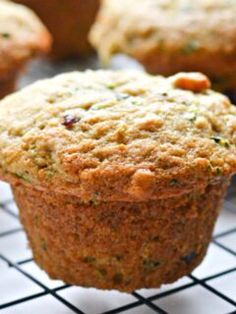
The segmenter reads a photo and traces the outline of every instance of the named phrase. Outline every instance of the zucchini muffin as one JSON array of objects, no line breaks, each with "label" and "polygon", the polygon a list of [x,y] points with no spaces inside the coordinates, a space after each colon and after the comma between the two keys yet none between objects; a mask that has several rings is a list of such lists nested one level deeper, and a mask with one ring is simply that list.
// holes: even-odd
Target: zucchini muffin
[{"label": "zucchini muffin", "polygon": [[217,89],[228,92],[236,91],[236,2],[231,0],[197,0],[193,1],[185,0],[144,0],[140,1],[134,0],[103,0],[103,4],[90,36],[91,42],[98,51],[102,61],[106,64],[114,53],[124,53],[140,61],[149,72],[167,75],[171,75],[181,71],[198,71],[208,74]]},{"label": "zucchini muffin", "polygon": [[99,0],[52,0],[48,1],[36,0],[14,0],[14,1],[28,6],[35,11],[47,26],[53,36],[54,41],[52,55],[57,58],[62,58],[81,55],[86,55],[92,51],[91,47],[87,39],[89,30],[95,19],[95,17],[99,7]]},{"label": "zucchini muffin", "polygon": [[51,38],[47,30],[34,13],[26,7],[9,2],[5,0],[0,0],[0,98],[10,93],[14,90],[18,76],[27,61],[40,53],[45,53],[49,51],[51,44]]},{"label": "zucchini muffin", "polygon": [[210,90],[210,82],[204,75],[197,73],[183,73],[167,78],[151,76],[142,72],[124,71],[88,71],[61,75],[49,80],[42,81],[4,99],[0,104],[0,178],[11,184],[36,262],[53,278],[62,279],[67,283],[90,287],[131,291],[138,288],[158,287],[162,284],[172,282],[189,273],[200,263],[206,252],[223,197],[231,177],[236,171],[236,109],[226,97]]}]

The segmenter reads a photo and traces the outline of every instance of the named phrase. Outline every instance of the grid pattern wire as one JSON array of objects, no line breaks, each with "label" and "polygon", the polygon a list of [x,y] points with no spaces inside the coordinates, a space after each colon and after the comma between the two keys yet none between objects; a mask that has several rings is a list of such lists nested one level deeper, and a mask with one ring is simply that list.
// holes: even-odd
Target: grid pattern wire
[{"label": "grid pattern wire", "polygon": [[[160,289],[159,293],[150,297],[144,297],[138,292],[134,291],[132,295],[137,301],[110,310],[102,313],[110,314],[121,313],[131,309],[134,309],[142,305],[144,305],[152,310],[155,313],[165,314],[169,313],[152,301],[157,301],[164,297],[167,297],[174,294],[188,289],[197,285],[203,287],[234,307],[235,311],[229,313],[227,314],[236,313],[236,303],[235,301],[212,287],[208,283],[209,280],[218,278],[236,271],[235,267],[228,269],[220,272],[214,275],[199,279],[191,274],[188,276],[192,281],[179,287],[162,292]],[[49,295],[56,299],[70,309],[72,312],[82,314],[88,314],[83,311],[58,294],[58,292],[69,288],[71,286],[65,284],[56,288],[49,288],[39,280],[22,268],[25,264],[32,262],[32,258],[25,259],[15,262],[0,252],[0,261],[8,264],[8,267],[12,267],[17,271],[44,290],[42,292],[33,294],[29,296],[10,301],[10,302],[0,304],[0,311],[15,305],[26,302],[47,295]],[[227,230],[217,234],[212,238],[212,242],[221,249],[232,255],[235,259],[235,266],[236,266],[236,253],[234,250],[230,249],[218,241],[223,237],[230,235],[236,236],[236,228],[230,228]],[[12,211],[11,207],[14,203],[13,199],[0,203],[0,207],[3,212],[15,219],[18,220],[18,215]],[[0,239],[24,231],[20,226],[16,228],[12,228],[4,232],[0,233]],[[229,194],[224,204],[225,210],[235,210],[236,207],[232,200],[233,193]],[[236,210],[235,212],[235,219],[236,217]]]}]

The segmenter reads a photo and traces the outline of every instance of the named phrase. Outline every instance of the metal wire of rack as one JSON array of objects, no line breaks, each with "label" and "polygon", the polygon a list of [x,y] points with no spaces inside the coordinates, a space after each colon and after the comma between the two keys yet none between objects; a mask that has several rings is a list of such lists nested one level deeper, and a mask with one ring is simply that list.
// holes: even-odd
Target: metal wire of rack
[{"label": "metal wire of rack", "polygon": [[[26,249],[26,241],[22,227],[19,222],[18,213],[8,186],[0,187],[0,192],[6,195],[0,195],[0,312],[4,314],[50,313],[51,314],[57,313],[112,314],[118,313],[135,314],[150,314],[154,313],[167,314],[236,314],[236,199],[234,191],[236,186],[236,182],[234,182],[224,204],[224,209],[211,242],[209,256],[213,255],[210,262],[204,261],[204,265],[209,264],[205,270],[194,272],[178,282],[160,289],[143,290],[135,291],[129,295],[116,292],[104,292],[93,289],[74,288],[61,282],[50,281],[37,267],[32,258],[31,251]],[[32,67],[28,75],[23,79],[23,85],[42,77],[51,76],[59,72],[67,71],[78,68],[78,64],[70,63],[54,67],[45,63],[39,63]],[[79,63],[80,69],[89,67],[98,68],[97,60],[90,61],[81,66]],[[216,253],[212,255],[211,251]]]}]

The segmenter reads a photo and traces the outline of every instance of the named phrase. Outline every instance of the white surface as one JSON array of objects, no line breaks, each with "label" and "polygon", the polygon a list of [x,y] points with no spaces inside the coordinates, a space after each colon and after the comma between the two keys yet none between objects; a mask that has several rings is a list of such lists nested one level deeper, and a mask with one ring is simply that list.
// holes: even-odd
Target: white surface
[{"label": "white surface", "polygon": [[80,309],[88,314],[93,314],[102,313],[127,304],[137,301],[132,295],[121,293],[114,291],[101,291],[94,289],[88,289],[77,287],[73,287],[60,291],[58,294],[60,295],[68,301],[76,306]]},{"label": "white surface", "polygon": [[233,233],[218,239],[218,241],[219,243],[224,245],[226,247],[230,249],[236,253],[236,237],[235,233]]},{"label": "white surface", "polygon": [[146,306],[145,305],[141,305],[141,306],[136,307],[125,311],[121,313],[128,314],[150,314],[157,313]]},{"label": "white surface", "polygon": [[[234,228],[236,228],[236,220],[235,216],[236,212],[234,213],[230,211],[224,211],[224,212],[219,218],[217,221],[214,231],[214,235],[225,232],[225,231],[230,230]],[[236,202],[235,203],[236,205]]]},{"label": "white surface", "polygon": [[139,294],[145,297],[149,297],[159,294],[157,293],[162,293],[179,287],[183,286],[187,284],[192,283],[192,281],[191,279],[187,277],[183,277],[175,282],[176,283],[164,285],[161,288],[157,289],[142,289],[137,291]]},{"label": "white surface", "polygon": [[27,241],[25,233],[20,231],[16,233],[2,237],[0,240],[0,253],[12,260],[10,261],[16,262],[22,260],[27,259],[32,257],[32,254],[28,246],[28,241]]},{"label": "white surface", "polygon": [[0,284],[0,304],[8,303],[9,302],[28,296],[32,295],[36,293],[39,293],[43,291],[40,287],[36,285],[29,279],[16,270],[12,268],[4,268],[6,269],[1,269]]},{"label": "white surface", "polygon": [[236,302],[236,270],[235,272],[229,273],[223,276],[209,281],[208,284],[210,286],[217,290],[228,297]]},{"label": "white surface", "polygon": [[166,297],[155,302],[156,304],[168,312],[172,314],[211,314],[209,313],[216,314],[225,314],[234,311],[235,307],[226,302],[204,288],[199,286],[195,286],[182,291],[170,296]]},{"label": "white surface", "polygon": [[8,266],[5,262],[0,259],[0,273],[5,271],[6,270]]},{"label": "white surface", "polygon": [[208,251],[206,256],[202,263],[199,267],[197,267],[193,273],[193,275],[200,279],[211,276],[224,271],[232,268],[236,266],[236,260],[235,256],[234,256],[213,244],[211,244]]},{"label": "white surface", "polygon": [[45,272],[43,271],[42,271],[33,261],[22,265],[22,269],[32,276],[40,282],[45,286],[51,289],[60,287],[64,285],[65,284],[61,281],[57,280],[51,280]]},{"label": "white surface", "polygon": [[12,229],[18,228],[22,227],[21,226],[18,220],[15,218],[11,216],[5,212],[0,208],[0,234],[8,231]]},{"label": "white surface", "polygon": [[39,298],[8,308],[4,309],[0,312],[2,314],[54,314],[52,313],[59,314],[70,314],[75,313],[62,304],[62,303],[51,296],[44,296]]},{"label": "white surface", "polygon": [[0,181],[0,203],[3,203],[8,201],[12,199],[12,193],[10,189],[8,184],[5,183]]},{"label": "white surface", "polygon": [[10,211],[11,212],[17,215],[18,215],[18,211],[19,213],[18,208],[15,203],[11,202],[13,203],[8,204],[8,208]]}]

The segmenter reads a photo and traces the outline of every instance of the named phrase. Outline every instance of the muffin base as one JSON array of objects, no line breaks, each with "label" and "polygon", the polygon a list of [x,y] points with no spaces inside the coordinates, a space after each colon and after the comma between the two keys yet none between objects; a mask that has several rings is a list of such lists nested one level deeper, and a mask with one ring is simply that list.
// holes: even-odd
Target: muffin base
[{"label": "muffin base", "polygon": [[[227,94],[228,91],[236,91],[236,79],[235,75],[236,67],[236,61],[234,56],[226,58],[221,55],[198,54],[198,55],[193,54],[187,55],[179,55],[177,52],[173,54],[162,53],[157,49],[156,51],[155,49],[148,54],[144,54],[139,53],[134,57],[143,65],[147,72],[154,74],[162,75],[167,76],[173,75],[179,72],[202,72],[210,78],[214,90]],[[210,60],[214,60],[214,62],[209,62]],[[218,71],[217,73],[216,68]]]},{"label": "muffin base", "polygon": [[196,189],[187,195],[158,201],[136,202],[106,202],[98,204],[96,202],[85,204],[78,197],[42,191],[20,184],[13,187],[15,198],[20,210],[21,220],[26,230],[35,260],[53,279],[61,279],[67,283],[88,287],[94,287],[104,289],[116,289],[129,292],[139,288],[147,288],[158,287],[162,284],[172,282],[189,273],[199,264],[205,255],[224,194],[229,182],[228,178],[213,184],[209,184],[205,189]]}]

